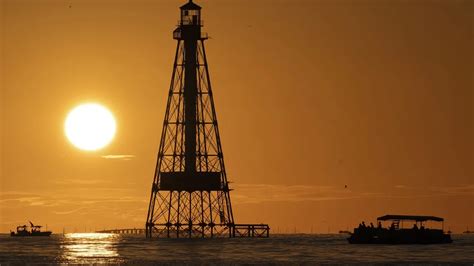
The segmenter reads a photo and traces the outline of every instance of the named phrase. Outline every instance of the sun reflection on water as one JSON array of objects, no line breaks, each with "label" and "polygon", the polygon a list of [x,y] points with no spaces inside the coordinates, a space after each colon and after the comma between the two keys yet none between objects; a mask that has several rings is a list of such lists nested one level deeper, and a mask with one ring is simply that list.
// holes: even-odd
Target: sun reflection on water
[{"label": "sun reflection on water", "polygon": [[119,254],[117,249],[117,245],[120,239],[120,236],[116,234],[98,233],[73,233],[65,235],[61,246],[63,252],[62,259],[72,263],[91,262],[91,260],[98,262],[119,262]]}]

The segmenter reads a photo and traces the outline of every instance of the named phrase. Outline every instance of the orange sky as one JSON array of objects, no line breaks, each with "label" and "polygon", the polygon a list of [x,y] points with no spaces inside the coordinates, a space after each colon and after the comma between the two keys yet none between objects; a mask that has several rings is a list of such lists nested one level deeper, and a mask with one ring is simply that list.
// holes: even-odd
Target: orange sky
[{"label": "orange sky", "polygon": [[[474,80],[474,2],[467,0],[277,0],[228,0],[218,1],[202,0],[204,28],[212,37],[206,46],[228,176],[234,189],[231,193],[235,222],[266,222],[275,230],[328,232],[346,228],[388,213],[437,215],[446,218],[446,225],[455,232],[474,227]],[[178,8],[184,1],[132,0],[0,0],[1,57],[0,148],[0,233],[28,220],[47,225],[55,231],[111,228],[144,226],[176,44],[171,34],[178,20]],[[83,152],[73,147],[64,136],[63,125],[66,114],[76,105],[88,101],[101,102],[113,112],[118,122],[117,134],[112,144],[98,152]],[[105,155],[131,155],[126,158],[110,158]]]}]

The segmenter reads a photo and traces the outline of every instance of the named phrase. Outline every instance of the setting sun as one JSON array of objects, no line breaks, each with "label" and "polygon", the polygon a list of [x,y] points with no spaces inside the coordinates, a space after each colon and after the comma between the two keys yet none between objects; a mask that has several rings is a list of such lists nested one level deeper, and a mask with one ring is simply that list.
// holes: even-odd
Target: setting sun
[{"label": "setting sun", "polygon": [[82,150],[91,151],[97,150],[106,146],[114,137],[116,129],[115,119],[110,111],[102,105],[94,103],[88,103],[77,106],[69,112],[65,122],[65,133],[70,142],[76,147]]}]

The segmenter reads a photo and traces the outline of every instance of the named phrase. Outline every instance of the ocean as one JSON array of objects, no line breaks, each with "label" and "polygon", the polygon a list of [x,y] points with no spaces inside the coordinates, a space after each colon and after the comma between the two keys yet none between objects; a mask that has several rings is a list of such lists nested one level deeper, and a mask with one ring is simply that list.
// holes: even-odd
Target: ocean
[{"label": "ocean", "polygon": [[11,237],[5,234],[0,235],[0,265],[33,264],[94,264],[98,263],[117,264],[208,264],[350,264],[396,264],[400,263],[423,264],[459,264],[474,265],[474,234],[452,235],[453,244],[427,245],[350,245],[346,239],[347,235],[335,234],[317,234],[273,235],[269,238],[253,239],[244,238],[226,239],[146,239],[142,236],[133,236],[98,233],[72,233],[64,235],[53,235],[49,237]]}]

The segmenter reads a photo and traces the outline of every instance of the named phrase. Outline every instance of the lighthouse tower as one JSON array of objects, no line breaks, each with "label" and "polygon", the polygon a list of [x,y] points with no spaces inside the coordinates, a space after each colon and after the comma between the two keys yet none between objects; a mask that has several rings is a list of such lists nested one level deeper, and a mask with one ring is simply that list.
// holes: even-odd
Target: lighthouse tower
[{"label": "lighthouse tower", "polygon": [[268,225],[236,225],[234,221],[228,184],[220,138],[204,43],[207,39],[207,34],[202,33],[201,7],[191,1],[180,7],[180,17],[179,24],[172,34],[177,43],[176,52],[168,98],[152,187],[146,224],[146,237],[216,237],[220,236],[233,237],[237,235],[254,236],[268,236]]}]

